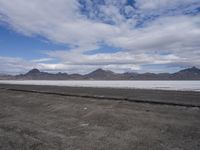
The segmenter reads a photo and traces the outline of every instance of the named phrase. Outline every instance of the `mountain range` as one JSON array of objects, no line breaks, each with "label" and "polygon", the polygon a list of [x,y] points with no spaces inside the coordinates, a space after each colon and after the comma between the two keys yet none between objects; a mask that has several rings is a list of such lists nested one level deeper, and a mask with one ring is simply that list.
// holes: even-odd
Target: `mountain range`
[{"label": "mountain range", "polygon": [[175,73],[161,73],[157,74],[153,73],[142,73],[142,74],[130,72],[120,73],[116,73],[109,70],[98,69],[90,73],[84,75],[78,74],[58,73],[55,74],[46,72],[41,72],[41,71],[37,69],[33,69],[28,72],[24,74],[16,75],[0,75],[0,80],[200,80],[200,69],[195,67],[194,67],[186,69],[182,70],[181,70]]}]

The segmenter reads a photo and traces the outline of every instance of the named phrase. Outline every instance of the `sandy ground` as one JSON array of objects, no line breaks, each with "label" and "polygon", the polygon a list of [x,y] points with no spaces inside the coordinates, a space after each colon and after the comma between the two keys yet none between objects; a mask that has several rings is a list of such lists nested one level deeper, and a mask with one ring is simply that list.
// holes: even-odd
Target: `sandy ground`
[{"label": "sandy ground", "polygon": [[[200,107],[190,107],[191,103],[198,106],[200,99],[200,93],[190,92],[174,92],[143,90],[127,90],[80,88],[37,86],[0,85],[0,150],[200,150]],[[99,99],[82,97],[61,95],[55,94],[15,91],[10,89],[20,89],[44,91],[48,92],[80,94],[115,97],[126,97],[143,101],[142,103],[134,102],[129,102],[122,100]],[[155,105],[144,101],[153,101],[172,102],[188,104],[186,107],[162,104]]]}]

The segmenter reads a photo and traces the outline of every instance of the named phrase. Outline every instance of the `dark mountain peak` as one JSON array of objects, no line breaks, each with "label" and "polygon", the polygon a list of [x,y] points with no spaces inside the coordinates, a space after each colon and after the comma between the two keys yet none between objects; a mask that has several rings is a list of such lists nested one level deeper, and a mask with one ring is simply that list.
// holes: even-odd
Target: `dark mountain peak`
[{"label": "dark mountain peak", "polygon": [[193,67],[188,69],[188,70],[193,71],[198,71],[199,73],[200,69],[194,66]]},{"label": "dark mountain peak", "polygon": [[133,72],[117,73],[113,72],[109,70],[105,70],[100,68],[89,73],[84,75],[78,74],[70,74],[64,73],[58,72],[60,73],[54,73],[42,72],[39,70],[35,68],[29,71],[28,73],[14,76],[0,76],[0,80],[4,79],[17,79],[36,80],[200,80],[200,69],[196,67],[192,67],[190,68],[184,69],[178,72],[170,74],[171,73],[157,73],[159,74],[153,73],[137,73]]},{"label": "dark mountain peak", "polygon": [[108,74],[113,74],[115,73],[109,70],[105,70],[100,68],[88,74],[100,74],[98,75],[103,74],[105,74],[110,73]]},{"label": "dark mountain peak", "polygon": [[184,80],[199,80],[200,78],[200,69],[199,69],[195,67],[191,67],[191,68],[184,69],[171,75],[171,78],[169,79]]},{"label": "dark mountain peak", "polygon": [[99,68],[93,71],[94,72],[106,72],[106,70],[101,69],[103,68]]},{"label": "dark mountain peak", "polygon": [[199,73],[200,75],[200,69],[194,66],[193,67],[185,69],[180,71],[181,72],[183,73],[184,72],[197,73]]},{"label": "dark mountain peak", "polygon": [[192,67],[190,68],[192,69],[198,69],[198,68],[194,66]]},{"label": "dark mountain peak", "polygon": [[41,73],[40,70],[39,70],[35,68],[31,70],[26,74],[36,74]]},{"label": "dark mountain peak", "polygon": [[115,78],[115,73],[109,70],[105,70],[100,68],[90,73],[85,75],[86,79],[101,79],[99,80],[104,79],[110,79]]}]

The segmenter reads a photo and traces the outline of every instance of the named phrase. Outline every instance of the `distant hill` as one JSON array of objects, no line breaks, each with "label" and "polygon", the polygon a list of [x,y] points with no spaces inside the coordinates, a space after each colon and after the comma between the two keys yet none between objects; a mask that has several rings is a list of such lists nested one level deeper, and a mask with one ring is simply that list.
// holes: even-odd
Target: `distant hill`
[{"label": "distant hill", "polygon": [[8,80],[13,79],[13,76],[9,75],[0,75],[0,80]]},{"label": "distant hill", "polygon": [[197,67],[193,67],[191,68],[185,69],[171,75],[171,79],[178,80],[183,80],[187,79],[192,80],[200,80],[200,69],[196,68]]},{"label": "distant hill", "polygon": [[121,75],[120,77],[120,74],[115,73],[109,70],[98,69],[88,74],[84,75],[85,80],[86,79],[93,80],[116,80],[120,79]]},{"label": "distant hill", "polygon": [[33,69],[31,70],[25,74],[21,74],[21,75],[14,76],[15,79],[26,80],[65,80],[69,79],[69,75],[66,73],[60,73],[54,74],[45,72],[41,72],[41,71],[37,69]]},{"label": "distant hill", "polygon": [[141,73],[143,74],[127,72],[123,73],[116,73],[109,70],[98,69],[90,73],[84,75],[78,74],[57,73],[55,74],[45,72],[41,72],[41,71],[37,69],[33,69],[26,73],[27,74],[22,74],[14,76],[8,75],[0,75],[0,80],[8,80],[12,79],[17,80],[200,80],[200,69],[195,67],[190,68],[186,69],[171,74],[169,73],[161,73],[157,74],[153,73]]}]

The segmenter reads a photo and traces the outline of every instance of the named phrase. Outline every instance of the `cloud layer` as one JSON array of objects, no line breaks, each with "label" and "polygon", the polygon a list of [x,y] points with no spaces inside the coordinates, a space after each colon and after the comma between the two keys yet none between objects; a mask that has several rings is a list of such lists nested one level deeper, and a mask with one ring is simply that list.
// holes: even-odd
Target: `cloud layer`
[{"label": "cloud layer", "polygon": [[[48,58],[29,61],[21,60],[14,58],[10,58],[15,60],[20,64],[26,63],[24,70],[31,67],[38,67],[45,70],[56,70],[74,72],[86,72],[98,67],[110,69],[117,71],[124,71],[139,70],[145,65],[162,65],[181,66],[186,67],[195,65],[200,67],[200,40],[200,17],[199,12],[200,4],[200,0],[176,0],[172,1],[164,0],[137,0],[133,1],[121,0],[123,1],[113,0],[96,1],[88,0],[61,0],[57,1],[49,0],[44,1],[38,0],[15,0],[11,2],[7,0],[0,0],[0,21],[7,23],[8,26],[15,31],[28,36],[41,36],[52,42],[66,44],[71,48],[63,52],[59,50],[51,51],[45,53]],[[97,50],[104,47],[104,45],[119,48],[120,52],[105,53]],[[11,68],[10,61],[7,61],[7,65]],[[52,59],[57,60],[56,62],[51,62]],[[17,68],[21,68],[18,66],[12,66]],[[97,51],[91,54],[89,53]],[[5,69],[7,66],[3,66]]]}]

